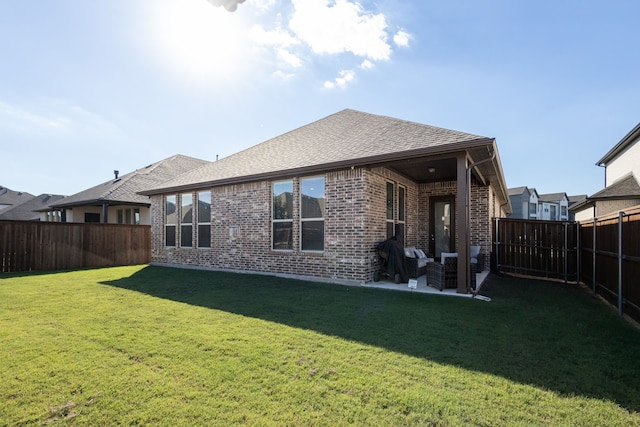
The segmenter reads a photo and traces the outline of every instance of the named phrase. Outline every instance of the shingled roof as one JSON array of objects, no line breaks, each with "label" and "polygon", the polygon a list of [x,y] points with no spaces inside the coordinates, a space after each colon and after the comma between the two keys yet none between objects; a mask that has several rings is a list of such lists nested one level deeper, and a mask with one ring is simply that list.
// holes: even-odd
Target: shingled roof
[{"label": "shingled roof", "polygon": [[[7,207],[14,205],[20,204],[31,199],[36,196],[26,192],[20,192],[9,189],[5,187],[0,186],[0,205],[7,205]],[[0,210],[2,209],[0,206]]]},{"label": "shingled roof", "polygon": [[150,205],[148,198],[139,194],[140,191],[156,186],[179,175],[200,167],[210,162],[182,155],[175,155],[168,158],[108,181],[67,197],[56,203],[49,206],[53,208],[62,208],[92,204],[99,204],[107,202],[111,204],[133,204]]},{"label": "shingled roof", "polygon": [[467,133],[440,128],[393,118],[347,109],[276,137],[147,190],[141,193],[148,195],[178,190],[233,183],[304,173],[318,173],[351,166],[372,165],[433,154],[440,154],[455,150],[474,148],[493,143],[493,139]]},{"label": "shingled roof", "polygon": [[47,207],[52,203],[63,199],[66,196],[60,195],[43,194],[7,208],[0,211],[0,219],[5,220],[12,220],[35,221],[40,220],[40,211]]},{"label": "shingled roof", "polygon": [[633,174],[629,174],[602,190],[587,198],[591,200],[614,199],[631,199],[640,198],[640,186]]}]

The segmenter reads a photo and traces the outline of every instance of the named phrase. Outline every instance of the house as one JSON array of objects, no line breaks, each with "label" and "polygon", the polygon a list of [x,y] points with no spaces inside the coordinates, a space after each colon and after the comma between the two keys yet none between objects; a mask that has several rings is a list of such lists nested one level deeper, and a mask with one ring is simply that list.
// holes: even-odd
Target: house
[{"label": "house", "polygon": [[538,210],[539,214],[538,219],[556,221],[568,221],[569,217],[568,212],[569,198],[566,193],[552,193],[548,194],[540,194],[538,198]]},{"label": "house", "polygon": [[512,207],[512,211],[508,218],[525,219],[539,219],[539,212],[538,205],[539,197],[535,188],[530,189],[525,186],[521,187],[517,187],[508,189],[509,198]]},{"label": "house", "polygon": [[640,122],[595,164],[605,169],[605,188],[571,207],[571,211],[575,214],[576,220],[581,221],[603,216],[633,206],[640,205],[640,185],[638,179],[640,175]]},{"label": "house", "polygon": [[137,193],[143,189],[160,184],[181,174],[207,164],[207,161],[181,155],[176,155],[121,176],[118,171],[114,171],[114,178],[51,204],[45,212],[47,218],[64,222],[86,223],[90,222],[103,223],[134,224],[144,224],[149,225],[151,221],[149,198]]},{"label": "house", "polygon": [[557,221],[569,221],[569,216],[568,210],[569,202],[569,198],[566,193],[561,193],[539,194],[535,188],[529,188],[525,186],[508,189],[510,201],[513,210],[509,217],[519,219],[533,219]]},{"label": "house", "polygon": [[52,213],[48,212],[48,208],[49,204],[62,200],[65,196],[48,194],[43,194],[31,198],[23,202],[4,209],[0,211],[0,220],[42,221],[59,221],[60,217],[50,217]]},{"label": "house", "polygon": [[29,193],[23,192],[19,192],[11,190],[5,187],[0,186],[0,212],[4,211],[3,210],[22,203],[27,201],[31,199],[36,196]]},{"label": "house", "polygon": [[458,252],[457,292],[469,292],[470,274],[469,259],[470,245],[479,245],[487,255],[491,247],[491,218],[505,216],[511,209],[495,139],[347,109],[281,135],[141,192],[149,197],[152,208],[152,262],[156,264],[199,267],[290,276],[303,276],[331,282],[370,283],[380,268],[376,245],[393,236],[406,245],[421,248],[439,258],[443,252]]}]

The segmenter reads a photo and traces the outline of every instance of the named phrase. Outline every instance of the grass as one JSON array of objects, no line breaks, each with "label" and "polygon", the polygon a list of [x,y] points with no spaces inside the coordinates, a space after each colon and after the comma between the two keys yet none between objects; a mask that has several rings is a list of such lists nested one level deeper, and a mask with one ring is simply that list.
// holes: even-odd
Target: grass
[{"label": "grass", "polygon": [[0,284],[0,425],[237,425],[555,425],[640,425],[640,331],[615,315],[615,311],[580,287],[540,281],[494,276],[484,290],[492,302],[303,282],[270,277],[140,266],[43,274],[3,275]]}]

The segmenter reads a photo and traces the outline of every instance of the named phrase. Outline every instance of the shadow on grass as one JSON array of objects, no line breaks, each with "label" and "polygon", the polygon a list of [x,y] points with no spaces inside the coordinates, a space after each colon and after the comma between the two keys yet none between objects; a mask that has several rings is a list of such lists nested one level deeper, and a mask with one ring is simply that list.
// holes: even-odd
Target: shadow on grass
[{"label": "shadow on grass", "polygon": [[105,284],[172,300],[315,331],[470,370],[492,374],[566,395],[576,395],[613,401],[630,411],[640,411],[640,372],[637,368],[637,356],[640,352],[640,332],[617,317],[615,313],[579,286],[518,278],[492,276],[483,288],[483,293],[491,297],[491,302],[468,299],[305,282],[274,277],[158,267],[146,267],[132,276]]}]

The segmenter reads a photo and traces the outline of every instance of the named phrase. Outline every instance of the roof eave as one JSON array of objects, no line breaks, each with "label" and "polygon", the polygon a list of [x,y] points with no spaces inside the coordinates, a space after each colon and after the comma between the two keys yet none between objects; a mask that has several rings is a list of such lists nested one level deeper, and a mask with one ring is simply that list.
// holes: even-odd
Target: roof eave
[{"label": "roof eave", "polygon": [[186,184],[178,186],[157,188],[138,192],[138,194],[149,196],[206,188],[217,186],[229,185],[302,175],[320,173],[328,171],[352,167],[375,166],[403,160],[412,159],[422,156],[433,156],[464,151],[470,149],[494,144],[495,140],[491,138],[480,138],[436,147],[428,147],[354,159],[344,160],[283,170],[272,171],[259,174],[247,175],[215,180]]},{"label": "roof eave", "polygon": [[622,151],[630,144],[640,137],[640,123],[637,124],[629,133],[622,138],[620,142],[619,142],[596,163],[596,166],[604,166],[608,163]]}]

